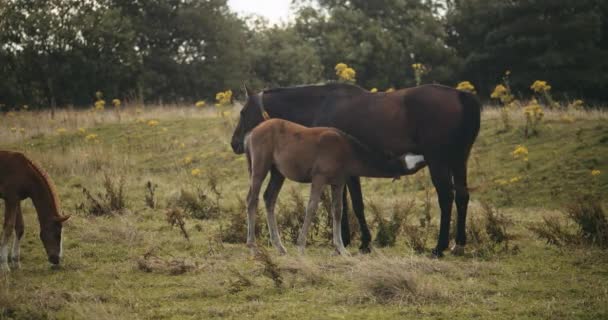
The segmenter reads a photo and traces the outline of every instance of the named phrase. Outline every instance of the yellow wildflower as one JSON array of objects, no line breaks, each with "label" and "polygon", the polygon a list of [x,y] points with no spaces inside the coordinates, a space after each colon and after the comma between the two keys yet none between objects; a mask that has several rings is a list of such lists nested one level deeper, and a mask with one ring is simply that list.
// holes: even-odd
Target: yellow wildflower
[{"label": "yellow wildflower", "polygon": [[97,100],[94,105],[95,109],[96,110],[103,111],[105,108],[105,100],[99,99],[101,100]]},{"label": "yellow wildflower", "polygon": [[55,131],[57,131],[57,133],[62,134],[66,132],[67,131],[66,129],[62,127],[63,128],[59,128]]},{"label": "yellow wildflower", "polygon": [[206,102],[202,100],[198,101],[195,104],[195,105],[197,108],[201,108],[205,106],[206,104]]},{"label": "yellow wildflower", "polygon": [[90,133],[92,134],[89,134],[84,138],[88,141],[93,141],[97,139],[98,137],[98,135],[96,134]]},{"label": "yellow wildflower", "polygon": [[506,76],[508,76],[512,73],[511,72],[510,70],[506,70],[505,73]]},{"label": "yellow wildflower", "polygon": [[228,105],[231,103],[232,99],[232,94],[233,94],[231,90],[227,90],[227,91],[217,93],[216,96],[217,105],[224,106],[224,105]]},{"label": "yellow wildflower", "polygon": [[508,93],[508,90],[504,85],[500,84],[498,85],[497,85],[491,95],[491,98],[498,99],[499,99],[503,96]]},{"label": "yellow wildflower", "polygon": [[595,169],[591,171],[591,175],[595,177],[595,176],[599,176],[601,173],[601,171],[596,169]]},{"label": "yellow wildflower", "polygon": [[117,99],[113,99],[112,102],[113,106],[116,108],[120,107],[121,105],[121,100]]},{"label": "yellow wildflower", "polygon": [[338,63],[335,67],[337,77],[338,75],[339,80],[353,82],[355,81],[356,73],[354,69],[343,63]]},{"label": "yellow wildflower", "polygon": [[159,123],[159,121],[155,120],[149,120],[147,123],[148,126],[153,127],[157,126]]},{"label": "yellow wildflower", "polygon": [[378,91],[378,89],[377,88],[373,88],[369,91],[373,93],[379,92]]},{"label": "yellow wildflower", "polygon": [[17,130],[17,128],[15,127],[11,127],[11,129],[9,129],[13,132],[16,132]]},{"label": "yellow wildflower", "polygon": [[199,177],[201,174],[201,170],[198,168],[196,168],[191,170],[191,175],[195,177]]},{"label": "yellow wildflower", "polygon": [[396,90],[392,87],[386,90],[387,93],[393,92]]},{"label": "yellow wildflower", "polygon": [[584,101],[579,99],[577,99],[568,105],[568,109],[573,110],[578,110],[583,109],[584,105]]},{"label": "yellow wildflower", "polygon": [[80,127],[79,129],[78,127],[78,132],[82,134],[84,134],[86,131],[86,129],[82,127]]},{"label": "yellow wildflower", "polygon": [[551,87],[552,86],[548,85],[546,81],[536,80],[530,87],[534,92],[539,93],[550,91]]},{"label": "yellow wildflower", "polygon": [[189,155],[185,157],[184,157],[183,161],[185,165],[187,165],[191,163],[192,163],[193,159],[193,157]]},{"label": "yellow wildflower", "polygon": [[518,158],[527,158],[528,153],[528,149],[524,146],[520,145],[518,145],[511,154],[512,154],[513,157],[517,159]]},{"label": "yellow wildflower", "polygon": [[499,185],[503,185],[503,186],[508,184],[508,181],[504,179],[498,179],[494,181],[496,182],[495,183]]},{"label": "yellow wildflower", "polygon": [[24,105],[22,106],[23,110],[28,110],[29,108],[29,106],[28,105]]},{"label": "yellow wildflower", "polygon": [[464,91],[467,91],[472,93],[476,93],[475,87],[468,81],[463,81],[459,83],[458,84],[456,88],[456,89]]},{"label": "yellow wildflower", "polygon": [[521,179],[521,177],[517,176],[512,178],[508,181],[511,183],[516,183],[520,181]]},{"label": "yellow wildflower", "polygon": [[96,91],[95,96],[98,99],[96,100],[101,100],[103,97],[103,93],[100,91]]},{"label": "yellow wildflower", "polygon": [[185,143],[181,142],[179,145],[179,147],[183,149],[184,147],[185,149]]}]

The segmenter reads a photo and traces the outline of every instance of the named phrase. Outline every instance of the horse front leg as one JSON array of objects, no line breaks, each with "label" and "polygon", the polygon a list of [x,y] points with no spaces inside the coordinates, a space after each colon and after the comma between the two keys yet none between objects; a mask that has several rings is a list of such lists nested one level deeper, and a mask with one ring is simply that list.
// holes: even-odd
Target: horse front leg
[{"label": "horse front leg", "polygon": [[333,226],[333,243],[338,254],[345,256],[350,256],[349,252],[345,248],[342,239],[341,229],[342,203],[342,197],[344,189],[344,185],[332,185],[332,204]]},{"label": "horse front leg", "polygon": [[303,254],[306,246],[308,231],[315,215],[324,185],[319,179],[313,179],[311,186],[310,198],[307,206],[304,220],[297,242],[298,250],[300,254]]},{"label": "horse front leg", "polygon": [[5,272],[9,272],[10,270],[8,263],[9,246],[10,239],[14,232],[17,208],[19,204],[19,200],[7,199],[5,202],[5,212],[3,228],[0,234],[0,271]]},{"label": "horse front leg", "polygon": [[285,178],[274,166],[271,170],[270,180],[264,193],[264,197],[267,213],[267,221],[271,242],[275,248],[279,251],[279,254],[283,255],[288,253],[282,243],[278,229],[275,213],[276,202]]},{"label": "horse front leg", "polygon": [[20,204],[19,202],[16,209],[15,230],[15,237],[13,241],[12,256],[11,261],[12,259],[12,269],[20,269],[21,266],[20,261],[20,241],[24,234],[24,222]]},{"label": "horse front leg", "polygon": [[[359,225],[361,236],[361,244],[359,250],[362,253],[371,253],[370,244],[372,237],[369,228],[366,222],[361,186],[359,177],[350,177],[347,182],[348,190],[350,194],[354,213],[357,219]],[[348,221],[344,221],[341,223],[348,223]],[[343,214],[343,219],[347,219],[346,218]]]},{"label": "horse front leg", "polygon": [[264,179],[267,172],[259,172],[257,173],[254,171],[251,176],[251,184],[249,192],[247,198],[247,224],[248,228],[247,233],[247,245],[250,249],[253,255],[255,254],[256,248],[255,225],[255,221],[258,205],[258,201],[261,185]]}]

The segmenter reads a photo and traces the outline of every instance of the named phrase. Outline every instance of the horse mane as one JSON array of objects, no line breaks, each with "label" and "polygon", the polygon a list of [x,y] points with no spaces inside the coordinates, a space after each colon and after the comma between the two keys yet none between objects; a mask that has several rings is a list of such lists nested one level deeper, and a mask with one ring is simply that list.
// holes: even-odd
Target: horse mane
[{"label": "horse mane", "polygon": [[52,207],[56,209],[55,214],[60,218],[59,211],[59,202],[56,190],[49,175],[39,166],[27,157],[23,157],[26,161],[34,170],[37,175],[43,182],[47,189],[51,195],[51,202]]},{"label": "horse mane", "polygon": [[285,87],[280,87],[268,89],[263,90],[263,93],[278,93],[286,91],[302,90],[311,89],[320,89],[332,91],[336,90],[357,91],[355,92],[366,91],[361,87],[354,84],[350,84],[334,82],[329,83],[311,84],[305,85],[301,85]]},{"label": "horse mane", "polygon": [[364,164],[381,171],[394,174],[396,176],[404,174],[404,167],[400,160],[396,157],[379,150],[374,149],[353,136],[338,129],[335,129],[348,140],[357,156],[362,160]]}]

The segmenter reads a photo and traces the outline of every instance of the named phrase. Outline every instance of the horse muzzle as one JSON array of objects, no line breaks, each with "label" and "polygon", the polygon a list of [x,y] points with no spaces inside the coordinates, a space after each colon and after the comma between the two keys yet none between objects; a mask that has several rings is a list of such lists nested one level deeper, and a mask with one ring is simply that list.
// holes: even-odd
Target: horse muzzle
[{"label": "horse muzzle", "polygon": [[235,154],[243,154],[244,152],[244,150],[243,143],[238,142],[234,141],[232,141],[231,144],[232,149]]}]

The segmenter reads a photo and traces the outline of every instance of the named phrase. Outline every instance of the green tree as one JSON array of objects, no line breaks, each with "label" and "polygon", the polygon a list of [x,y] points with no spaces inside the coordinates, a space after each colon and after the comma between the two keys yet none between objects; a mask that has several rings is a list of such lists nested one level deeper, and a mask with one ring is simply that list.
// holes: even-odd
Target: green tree
[{"label": "green tree", "polygon": [[606,44],[608,19],[605,1],[595,0],[568,1],[564,0],[533,0],[511,1],[487,0],[457,0],[450,8],[447,15],[449,42],[464,59],[464,68],[460,78],[474,81],[479,88],[486,93],[498,82],[506,70],[512,70],[511,85],[518,91],[528,93],[530,84],[535,80],[540,79],[549,81],[556,92],[606,99],[608,94],[604,88],[608,85],[608,53]]}]

